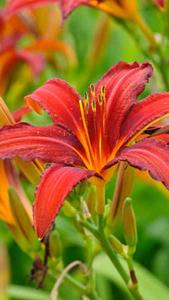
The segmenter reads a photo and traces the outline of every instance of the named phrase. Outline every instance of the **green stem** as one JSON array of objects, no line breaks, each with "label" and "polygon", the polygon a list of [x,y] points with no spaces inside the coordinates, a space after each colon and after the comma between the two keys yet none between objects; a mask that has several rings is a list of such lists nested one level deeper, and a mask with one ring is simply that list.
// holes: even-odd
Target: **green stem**
[{"label": "green stem", "polygon": [[113,251],[109,242],[106,238],[104,233],[103,226],[103,219],[101,216],[99,219],[99,226],[98,228],[90,223],[85,221],[82,221],[81,224],[92,233],[95,237],[100,243],[102,247],[102,248],[110,259],[112,263],[115,267],[121,276],[127,287],[135,300],[143,300],[143,299],[138,290],[137,287],[134,287],[129,285],[130,281],[130,277],[129,276],[121,264],[115,252]]},{"label": "green stem", "polygon": [[[134,41],[137,47],[141,52],[143,56],[149,59],[154,65],[157,69],[161,76],[165,89],[169,90],[169,75],[167,71],[168,65],[163,54],[159,45],[157,44],[155,49],[153,53],[150,52],[149,49],[145,49],[142,45],[144,44],[140,41],[140,39],[137,33],[134,29],[134,27],[130,28],[130,26],[126,23],[121,23],[121,24],[125,30],[131,37]],[[157,54],[159,59],[158,61],[154,56],[154,54]]]},{"label": "green stem", "polygon": [[68,281],[78,289],[83,290],[81,291],[86,291],[86,286],[85,286],[78,281],[74,279],[71,275],[67,274],[66,273],[65,277]]}]

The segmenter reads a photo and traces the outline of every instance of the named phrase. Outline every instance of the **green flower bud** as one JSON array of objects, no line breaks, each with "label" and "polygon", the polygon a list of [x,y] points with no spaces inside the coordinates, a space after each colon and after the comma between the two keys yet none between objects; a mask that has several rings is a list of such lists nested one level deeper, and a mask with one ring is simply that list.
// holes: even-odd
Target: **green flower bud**
[{"label": "green flower bud", "polygon": [[50,257],[54,259],[57,259],[62,253],[62,244],[60,239],[59,236],[58,232],[54,231],[52,232],[51,233],[49,239],[49,249]]},{"label": "green flower bud", "polygon": [[19,245],[25,250],[27,250],[31,248],[36,245],[37,247],[37,240],[33,227],[32,223],[16,191],[12,188],[10,188],[9,191],[9,199],[12,212],[15,222],[15,226],[11,225],[10,228],[12,231]]},{"label": "green flower bud", "polygon": [[110,243],[111,244],[113,248],[117,253],[122,255],[123,253],[123,245],[115,236],[111,235],[109,239]]},{"label": "green flower bud", "polygon": [[63,205],[62,210],[64,212],[65,216],[70,217],[75,217],[77,214],[76,209],[69,203],[70,202],[66,200],[64,203],[64,207]]},{"label": "green flower bud", "polygon": [[134,252],[137,242],[137,231],[135,215],[133,210],[131,198],[127,197],[124,203],[123,212],[123,222],[124,234],[126,242],[129,248],[129,254],[134,254],[131,252]]}]

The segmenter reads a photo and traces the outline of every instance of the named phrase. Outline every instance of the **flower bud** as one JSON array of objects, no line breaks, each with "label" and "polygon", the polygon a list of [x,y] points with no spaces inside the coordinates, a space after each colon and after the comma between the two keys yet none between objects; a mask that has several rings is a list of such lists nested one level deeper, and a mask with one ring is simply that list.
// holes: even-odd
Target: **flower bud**
[{"label": "flower bud", "polygon": [[7,290],[10,278],[10,273],[9,266],[8,255],[6,247],[2,244],[0,244],[0,299],[3,300],[7,300],[8,298],[7,294]]},{"label": "flower bud", "polygon": [[1,97],[0,98],[0,126],[5,125],[3,124],[7,125],[15,123],[14,122],[13,116],[12,115],[9,110],[7,106]]},{"label": "flower bud", "polygon": [[96,192],[94,187],[92,186],[90,191],[89,192],[87,199],[87,203],[88,209],[91,215],[92,215],[93,217],[96,212]]},{"label": "flower bud", "polygon": [[61,255],[62,251],[62,246],[58,233],[55,231],[51,232],[51,233],[49,237],[49,249],[50,257],[54,259],[56,259]]},{"label": "flower bud", "polygon": [[113,235],[111,235],[109,239],[110,243],[115,251],[119,254],[123,254],[123,244]]},{"label": "flower bud", "polygon": [[62,210],[64,212],[65,216],[70,217],[75,217],[77,213],[75,208],[66,200],[64,203],[64,207],[63,205]]},{"label": "flower bud", "polygon": [[36,245],[37,247],[37,241],[33,228],[33,226],[29,217],[18,195],[14,189],[10,187],[9,192],[9,199],[12,212],[13,216],[15,220],[15,224],[14,226],[10,226],[10,228],[13,233],[16,240],[21,247],[25,250],[29,249]]},{"label": "flower bud", "polygon": [[132,205],[131,198],[127,197],[129,198],[126,198],[123,209],[123,222],[124,234],[126,242],[129,248],[129,254],[133,254],[134,251],[137,243],[137,232],[136,221],[134,211]]}]

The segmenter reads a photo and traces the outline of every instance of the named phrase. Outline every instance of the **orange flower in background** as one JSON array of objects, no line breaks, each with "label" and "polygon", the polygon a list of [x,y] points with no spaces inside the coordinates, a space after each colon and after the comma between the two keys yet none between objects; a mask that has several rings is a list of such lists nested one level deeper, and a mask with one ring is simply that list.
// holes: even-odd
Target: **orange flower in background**
[{"label": "orange flower in background", "polygon": [[164,8],[165,4],[166,1],[164,0],[154,0],[154,3],[161,8]]},{"label": "orange flower in background", "polygon": [[[33,221],[32,206],[27,197],[22,187],[20,180],[20,174],[24,175],[31,183],[37,183],[40,175],[42,171],[42,165],[36,161],[36,162],[27,163],[17,158],[11,161],[7,160],[0,160],[0,220],[2,220],[6,223],[14,238],[23,250],[29,249],[31,243],[35,243],[35,235],[33,231]],[[0,100],[0,126],[7,124],[15,124],[14,117],[17,122],[22,116],[30,111],[28,108],[23,107],[17,111],[12,115],[8,109],[1,97]]]},{"label": "orange flower in background", "polygon": [[[22,173],[29,181],[33,183],[37,183],[41,172],[43,168],[38,167],[38,161],[37,163],[37,167],[35,163],[30,163],[28,164],[16,158],[15,162],[9,162],[6,160],[4,161],[0,160],[0,176],[1,180],[0,189],[0,219],[4,220],[8,224],[14,225],[14,221],[11,210],[9,202],[9,190],[10,186],[13,186],[17,192],[31,220],[32,218],[32,209],[30,204],[26,197],[22,188],[20,184],[17,168],[19,168]],[[0,98],[0,124],[1,128],[4,124],[13,124],[21,119],[22,116],[27,113],[30,112],[30,108],[23,107],[15,112],[14,114],[11,114],[8,108],[2,98]]]},{"label": "orange flower in background", "polygon": [[155,48],[156,42],[152,33],[145,23],[139,12],[137,5],[137,1],[133,0],[127,1],[129,0],[54,0],[52,1],[48,0],[41,1],[43,0],[34,1],[36,0],[11,0],[6,8],[6,15],[8,16],[13,15],[27,8],[36,6],[40,6],[52,2],[57,4],[60,6],[62,13],[64,19],[74,10],[78,7],[82,5],[90,6],[96,8],[105,12],[114,17],[120,18],[122,19],[131,21],[137,24],[140,29],[149,41],[151,46]]},{"label": "orange flower in background", "polygon": [[131,1],[125,0],[75,0],[77,1],[71,0],[59,0],[57,1],[61,9],[63,17],[64,18],[65,18],[73,11],[77,8],[82,5],[90,6],[98,9],[103,11],[107,13],[111,16],[125,20],[128,20],[134,22],[140,29],[149,41],[151,46],[155,48],[156,42],[153,35],[151,31],[144,21],[144,20],[140,14],[137,4],[137,0],[129,0]]},{"label": "orange flower in background", "polygon": [[13,74],[15,74],[16,66],[23,62],[29,66],[31,71],[34,76],[36,76],[43,70],[44,64],[44,59],[40,54],[36,55],[30,52],[23,48],[18,48],[18,44],[22,37],[29,32],[29,27],[28,29],[26,25],[19,17],[15,16],[7,21],[2,10],[1,19],[1,23],[2,25],[0,31],[0,43],[1,41],[0,50],[0,94],[3,94],[11,79]]},{"label": "orange flower in background", "polygon": [[138,11],[137,4],[136,0],[126,1],[128,0],[79,0],[73,1],[75,0],[61,0],[57,2],[61,5],[61,6],[64,17],[66,17],[76,8],[81,5],[85,5],[94,7],[104,11],[109,14],[113,16],[125,19],[130,19],[134,18],[137,13],[138,15]]},{"label": "orange flower in background", "polygon": [[1,180],[0,197],[0,219],[4,221],[9,224],[13,224],[15,223],[14,220],[11,210],[9,202],[9,197],[8,193],[9,185],[8,179],[6,175],[4,162],[1,159],[0,162],[0,176]]},{"label": "orange flower in background", "polygon": [[105,183],[110,179],[115,164],[121,161],[126,161],[132,166],[142,170],[147,170],[153,178],[160,181],[169,188],[169,147],[166,140],[149,137],[141,137],[142,133],[156,122],[169,115],[169,93],[151,95],[142,101],[137,101],[137,97],[144,89],[145,85],[152,73],[152,67],[148,63],[142,64],[137,63],[129,64],[121,62],[110,69],[95,85],[91,85],[88,92],[83,99],[74,89],[61,79],[50,80],[26,98],[27,103],[37,111],[42,107],[48,112],[54,121],[53,125],[39,127],[24,123],[3,127],[0,132],[0,157],[4,159],[18,156],[25,160],[39,159],[45,162],[54,163],[45,172],[36,193],[36,198],[34,208],[34,223],[38,237],[42,238],[48,231],[66,197],[80,181],[92,177],[97,185],[98,196],[97,209],[98,214],[103,214],[104,205],[102,197]]},{"label": "orange flower in background", "polygon": [[45,5],[49,3],[54,3],[58,0],[9,0],[7,5],[6,8],[5,7],[7,17],[8,17],[17,13],[21,10],[27,8],[33,7],[37,7],[43,5]]},{"label": "orange flower in background", "polygon": [[[40,8],[31,10],[27,9],[22,15],[14,16],[9,17],[5,9],[1,11],[1,15],[0,19],[2,25],[0,29],[0,39],[1,43],[0,50],[0,93],[3,93],[8,85],[16,76],[16,66],[23,61],[29,66],[32,73],[35,77],[43,71],[45,64],[50,63],[52,67],[56,67],[57,61],[55,57],[55,53],[60,53],[64,55],[70,65],[76,64],[76,57],[75,53],[69,44],[65,43],[64,41],[58,40],[58,36],[61,30],[60,29],[61,18],[57,6],[47,6],[44,8]],[[32,77],[28,73],[27,76],[22,76],[22,78],[26,77],[25,81]],[[26,45],[22,48],[22,43]]]}]

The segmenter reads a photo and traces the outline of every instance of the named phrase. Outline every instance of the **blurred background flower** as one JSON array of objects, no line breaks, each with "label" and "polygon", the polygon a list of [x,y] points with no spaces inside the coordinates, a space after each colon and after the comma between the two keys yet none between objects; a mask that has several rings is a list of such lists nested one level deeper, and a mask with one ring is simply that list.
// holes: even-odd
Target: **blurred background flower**
[{"label": "blurred background flower", "polygon": [[[138,11],[153,34],[156,40],[162,47],[163,66],[158,67],[159,55],[151,50],[147,41],[133,23],[120,18],[113,18],[114,22],[101,10],[85,6],[81,6],[70,15],[60,27],[60,18],[57,8],[56,1],[52,1],[50,10],[46,5],[37,7],[28,7],[23,10],[13,10],[13,14],[9,15],[8,23],[0,26],[1,49],[5,39],[5,47],[10,46],[15,54],[25,49],[32,57],[40,57],[43,67],[36,76],[32,76],[32,68],[36,67],[35,61],[31,64],[24,56],[17,58],[17,62],[10,68],[11,61],[7,60],[7,72],[3,72],[6,77],[0,77],[0,84],[4,98],[13,112],[23,104],[23,96],[30,93],[36,88],[52,77],[60,77],[70,82],[83,95],[90,82],[94,82],[112,65],[121,60],[129,62],[134,61],[144,62],[145,60],[154,61],[155,75],[140,98],[144,97],[152,92],[169,90],[168,85],[169,75],[168,66],[169,40],[168,13],[167,8],[162,10],[152,1],[136,1]],[[79,199],[79,189],[69,197],[70,208],[64,207],[56,221],[54,231],[57,235],[57,247],[50,246],[54,254],[49,261],[51,271],[47,275],[42,289],[38,291],[34,289],[34,284],[29,282],[29,276],[32,266],[32,260],[29,255],[25,254],[14,240],[10,231],[4,221],[0,221],[0,238],[3,250],[9,256],[11,277],[9,281],[9,270],[7,265],[7,276],[3,273],[1,284],[9,299],[36,300],[49,299],[49,293],[63,269],[74,260],[91,261],[91,248],[98,254],[99,246],[94,243],[93,239],[75,224],[73,215],[80,209],[83,201]],[[134,257],[138,264],[136,267],[141,285],[146,293],[145,298],[152,300],[164,299],[168,300],[169,290],[168,272],[169,252],[169,239],[167,233],[169,229],[169,191],[163,189],[162,184],[158,184],[145,173],[138,172],[134,178],[134,184],[132,193],[133,205],[136,216],[139,242]],[[96,277],[96,284],[102,300],[123,299],[130,299],[116,273],[104,257],[100,257],[95,263]],[[59,289],[60,298],[66,300],[72,299],[79,300],[82,294],[82,290],[71,282],[69,275],[84,283],[86,277],[75,268],[65,278]],[[28,121],[35,125],[43,125],[50,124],[50,120],[45,114],[39,115],[32,112],[23,116],[23,121]],[[19,171],[19,176],[22,187],[32,204],[34,197],[34,186]],[[56,42],[61,42],[69,46],[65,49],[61,47],[55,50],[50,43],[44,46],[40,41],[50,37]],[[106,197],[112,201],[116,176],[116,172],[106,190]],[[124,242],[121,226],[117,224],[115,231],[117,237]],[[0,0],[1,8],[16,4],[15,0],[8,1]],[[4,66],[3,54],[0,54],[0,66]],[[12,18],[17,23],[22,25],[11,26]],[[35,45],[39,42],[40,49],[36,52]],[[164,82],[161,71],[165,73],[166,82]],[[11,213],[3,211],[6,218]],[[7,34],[5,29],[8,24],[10,28]],[[2,254],[3,262],[4,264],[6,254]],[[124,20],[127,25],[127,31],[124,27]],[[158,1],[158,5],[163,5],[162,1]],[[6,38],[13,36],[12,41]],[[32,32],[32,25],[36,30]],[[48,45],[52,49],[47,51]],[[76,209],[72,211],[72,204]],[[1,25],[4,23],[1,16]],[[0,75],[3,68],[0,67]],[[41,262],[37,267],[41,268]],[[30,176],[33,171],[29,171]],[[16,196],[15,192],[12,197]]]}]

